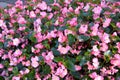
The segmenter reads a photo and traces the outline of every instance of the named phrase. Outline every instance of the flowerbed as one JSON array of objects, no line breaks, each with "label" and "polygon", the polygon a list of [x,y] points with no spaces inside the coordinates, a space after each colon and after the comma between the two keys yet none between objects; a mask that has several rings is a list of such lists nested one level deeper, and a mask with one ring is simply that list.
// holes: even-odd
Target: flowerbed
[{"label": "flowerbed", "polygon": [[30,1],[25,5],[23,5],[22,1],[18,0],[14,6],[9,5],[6,9],[0,9],[0,67],[0,80],[5,80],[3,79],[10,80],[116,80],[120,79],[120,2],[112,3],[108,3],[102,2],[98,4],[90,3],[84,3],[77,0],[61,0],[52,4],[48,5],[43,1],[39,2],[39,3],[34,0]]}]

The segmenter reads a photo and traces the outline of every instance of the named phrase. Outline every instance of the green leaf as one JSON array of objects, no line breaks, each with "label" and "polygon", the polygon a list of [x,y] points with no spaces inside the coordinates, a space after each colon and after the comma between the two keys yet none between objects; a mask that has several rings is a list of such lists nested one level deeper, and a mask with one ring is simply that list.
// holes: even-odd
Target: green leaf
[{"label": "green leaf", "polygon": [[108,51],[104,52],[104,58],[106,62],[109,62],[110,60],[110,56],[111,58],[112,53],[109,49]]},{"label": "green leaf", "polygon": [[77,37],[79,38],[77,39],[81,42],[84,42],[90,39],[90,37],[89,36],[81,35]]},{"label": "green leaf", "polygon": [[56,62],[64,62],[64,58],[62,57],[55,57],[54,60]]},{"label": "green leaf", "polygon": [[34,35],[34,32],[32,32],[28,35],[28,39],[35,43],[37,42],[37,40]]},{"label": "green leaf", "polygon": [[12,71],[14,75],[17,75],[19,72],[17,67],[14,67]]},{"label": "green leaf", "polygon": [[80,55],[76,58],[77,61],[81,61],[79,63],[80,66],[84,66],[85,65],[87,61],[86,57],[84,57]]},{"label": "green leaf", "polygon": [[43,57],[41,56],[39,56],[39,61],[42,61],[43,59]]},{"label": "green leaf", "polygon": [[113,54],[117,53],[117,49],[118,50],[115,46],[113,47],[112,48],[112,52]]},{"label": "green leaf", "polygon": [[33,7],[29,5],[27,8],[27,9],[31,11],[32,9],[33,11]]},{"label": "green leaf", "polygon": [[70,72],[70,73],[74,78],[79,79],[80,79],[80,73],[78,72]]},{"label": "green leaf", "polygon": [[97,36],[93,36],[93,38],[92,36],[93,40],[101,41],[99,40],[101,39]]},{"label": "green leaf", "polygon": [[50,45],[52,48],[58,48],[59,45],[58,38],[54,38],[54,40],[53,38],[51,42],[53,43]]},{"label": "green leaf", "polygon": [[8,68],[9,66],[9,61],[5,60],[3,62],[4,66]]},{"label": "green leaf", "polygon": [[43,73],[45,75],[49,74],[51,71],[50,66],[49,65],[45,65],[43,68],[42,74]]},{"label": "green leaf", "polygon": [[71,34],[70,34],[66,37],[68,37],[68,41],[69,45],[71,45],[76,41],[75,36],[74,36]]},{"label": "green leaf", "polygon": [[111,56],[112,54],[113,53],[109,50],[103,53],[105,54],[103,55],[107,56]]},{"label": "green leaf", "polygon": [[115,76],[115,80],[119,80],[120,78],[120,69],[119,69]]},{"label": "green leaf", "polygon": [[0,42],[0,48],[3,48],[3,44],[4,43]]},{"label": "green leaf", "polygon": [[6,79],[2,76],[0,76],[0,80],[4,80]]},{"label": "green leaf", "polygon": [[17,64],[18,71],[19,70],[21,70],[25,67],[21,64],[23,63],[21,63]]},{"label": "green leaf", "polygon": [[75,68],[74,64],[70,61],[68,60],[66,60],[64,64],[68,70],[75,72],[76,71]]},{"label": "green leaf", "polygon": [[104,31],[109,34],[110,34],[111,30],[110,27],[106,27],[108,28],[104,28]]},{"label": "green leaf", "polygon": [[60,53],[57,49],[53,48],[51,49],[55,57],[56,56],[60,56]]},{"label": "green leaf", "polygon": [[47,39],[43,41],[42,40],[42,44],[48,49],[50,49],[50,44],[48,43],[48,39]]},{"label": "green leaf", "polygon": [[28,74],[23,77],[26,78],[28,79],[26,80],[34,80],[35,76],[35,69],[32,69]]},{"label": "green leaf", "polygon": [[4,48],[7,48],[9,40],[6,40],[4,43]]},{"label": "green leaf", "polygon": [[63,31],[69,27],[65,26],[62,26],[64,27],[59,27],[59,29],[57,30]]}]

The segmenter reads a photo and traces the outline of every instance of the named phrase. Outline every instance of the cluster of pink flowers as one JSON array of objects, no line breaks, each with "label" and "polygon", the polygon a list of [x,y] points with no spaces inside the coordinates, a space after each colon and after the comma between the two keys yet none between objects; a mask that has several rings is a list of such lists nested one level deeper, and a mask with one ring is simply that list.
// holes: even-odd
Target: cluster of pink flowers
[{"label": "cluster of pink flowers", "polygon": [[58,1],[54,0],[52,4],[47,5],[47,3],[43,1],[32,0],[28,1],[24,4],[21,0],[17,0],[14,5],[8,5],[8,7],[0,10],[0,77],[9,80],[22,80],[20,79],[27,80],[62,80],[60,79],[67,80],[97,80],[118,80],[120,77],[120,19],[120,2],[110,3],[105,3],[104,1],[98,4],[90,3],[84,3],[77,0],[60,0]]}]

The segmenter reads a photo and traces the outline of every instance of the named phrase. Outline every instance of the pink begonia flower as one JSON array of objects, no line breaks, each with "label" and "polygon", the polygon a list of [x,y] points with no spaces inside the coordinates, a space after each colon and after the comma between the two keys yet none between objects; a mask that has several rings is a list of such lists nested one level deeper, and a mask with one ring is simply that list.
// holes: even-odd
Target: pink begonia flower
[{"label": "pink begonia flower", "polygon": [[21,9],[23,9],[23,2],[21,0],[17,0],[15,3],[15,7]]},{"label": "pink begonia flower", "polygon": [[31,11],[30,14],[30,18],[35,18],[36,16],[35,12],[33,11]]},{"label": "pink begonia flower", "polygon": [[27,28],[24,26],[23,27],[19,27],[19,29],[17,30],[23,31]]},{"label": "pink begonia flower", "polygon": [[109,43],[110,42],[109,35],[110,34],[104,33],[101,38],[100,38],[103,43]]},{"label": "pink begonia flower", "polygon": [[41,24],[41,19],[40,18],[35,21],[34,22],[34,31],[37,32],[37,33],[42,31],[40,24]]},{"label": "pink begonia flower", "polygon": [[59,80],[61,79],[57,76],[53,74],[52,76],[52,80]]},{"label": "pink begonia flower", "polygon": [[40,44],[36,44],[35,47],[35,48],[42,49],[43,47],[42,43],[38,43]]},{"label": "pink begonia flower", "polygon": [[50,13],[48,17],[49,20],[52,19],[53,15],[53,13]]},{"label": "pink begonia flower", "polygon": [[52,77],[51,76],[49,73],[48,75],[44,75],[46,76],[42,79],[45,80],[47,80]]},{"label": "pink begonia flower", "polygon": [[80,7],[77,7],[75,10],[75,14],[79,14],[80,12]]},{"label": "pink begonia flower", "polygon": [[101,0],[101,7],[105,8],[107,5],[105,0]]},{"label": "pink begonia flower", "polygon": [[22,53],[23,52],[19,49],[18,49],[12,54],[16,57],[17,57],[21,55]]},{"label": "pink begonia flower", "polygon": [[36,2],[38,0],[32,0],[32,2]]},{"label": "pink begonia flower", "polygon": [[24,71],[22,70],[21,70],[18,72],[22,75],[24,75]]},{"label": "pink begonia flower", "polygon": [[120,67],[120,55],[119,54],[115,54],[113,59],[111,59],[110,63],[114,65],[115,66],[116,66]]},{"label": "pink begonia flower", "polygon": [[62,14],[64,14],[65,15],[68,11],[67,7],[64,7],[62,10]]},{"label": "pink begonia flower", "polygon": [[4,67],[3,64],[0,64],[0,69],[2,69]]},{"label": "pink begonia flower", "polygon": [[36,72],[35,75],[36,80],[41,80],[40,75],[40,74]]},{"label": "pink begonia flower", "polygon": [[69,7],[68,10],[68,12],[73,12],[75,10],[71,7]]},{"label": "pink begonia flower", "polygon": [[103,77],[98,75],[97,78],[96,76],[94,80],[104,80],[104,78]]},{"label": "pink begonia flower", "polygon": [[106,70],[106,74],[110,75],[111,73],[112,75],[112,71],[110,70]]},{"label": "pink begonia flower", "polygon": [[49,12],[53,10],[52,9],[49,5],[47,8],[47,12],[48,10]]},{"label": "pink begonia flower", "polygon": [[54,58],[53,52],[51,51],[52,52],[48,52],[48,53],[45,57],[46,60],[49,61],[53,60]]},{"label": "pink begonia flower", "polygon": [[8,71],[12,71],[13,69],[13,67],[9,67],[8,70]]},{"label": "pink begonia flower", "polygon": [[40,12],[40,16],[41,14],[42,18],[44,18],[48,15],[47,14],[46,12]]},{"label": "pink begonia flower", "polygon": [[67,39],[67,37],[63,35],[61,35],[60,37],[59,35],[58,42],[62,43],[66,41]]},{"label": "pink begonia flower", "polygon": [[59,22],[63,23],[64,22],[64,18],[63,17],[59,17],[58,20]]},{"label": "pink begonia flower", "polygon": [[21,17],[19,18],[18,19],[18,23],[21,24],[26,24],[27,21],[22,17]]},{"label": "pink begonia flower", "polygon": [[117,22],[116,25],[119,29],[120,27],[120,22]]},{"label": "pink begonia flower", "polygon": [[31,59],[32,62],[31,65],[35,68],[39,66],[38,60],[39,60],[37,56],[33,57]]},{"label": "pink begonia flower", "polygon": [[57,19],[54,24],[56,26],[60,25],[59,24],[59,21]]},{"label": "pink begonia flower", "polygon": [[91,34],[92,36],[96,36],[98,32],[98,30],[99,24],[94,24],[94,26],[90,29],[92,30]]},{"label": "pink begonia flower", "polygon": [[12,17],[15,12],[16,14],[16,8],[14,7],[10,9],[9,12],[10,16]]},{"label": "pink begonia flower", "polygon": [[36,56],[34,57],[32,57],[31,60],[33,62],[35,62],[39,60],[40,59]]},{"label": "pink begonia flower", "polygon": [[65,37],[66,36],[70,34],[74,34],[72,30],[69,30],[68,29],[64,30]]},{"label": "pink begonia flower", "polygon": [[50,32],[51,37],[56,38],[57,36],[56,32],[58,31],[56,30],[54,30]]},{"label": "pink begonia flower", "polygon": [[35,62],[32,62],[31,65],[35,68],[39,66],[39,64],[36,60]]},{"label": "pink begonia flower", "polygon": [[78,23],[77,22],[77,18],[73,18],[69,21],[67,22],[71,25],[69,26],[73,26],[72,27],[77,25]]},{"label": "pink begonia flower", "polygon": [[103,9],[99,6],[98,6],[96,7],[92,10],[95,14],[101,15],[100,14],[102,10]]},{"label": "pink begonia flower", "polygon": [[0,38],[4,37],[3,36],[0,32]]},{"label": "pink begonia flower", "polygon": [[95,69],[97,69],[99,65],[98,58],[93,58],[92,61],[94,63],[92,63]]},{"label": "pink begonia flower", "polygon": [[96,56],[99,56],[100,52],[98,48],[97,49],[97,45],[94,45],[92,49],[92,54]]},{"label": "pink begonia flower", "polygon": [[36,38],[38,42],[40,42],[44,39],[41,33],[39,32],[35,34],[35,38]]},{"label": "pink begonia flower", "polygon": [[12,80],[20,80],[20,77],[18,76],[14,76],[13,75]]},{"label": "pink begonia flower", "polygon": [[27,67],[24,72],[26,74],[28,74],[30,71]]},{"label": "pink begonia flower", "polygon": [[88,70],[93,70],[94,68],[93,64],[92,66],[91,63],[89,61],[87,62]]},{"label": "pink begonia flower", "polygon": [[7,53],[6,55],[5,53],[2,57],[3,60],[7,59],[8,57]]},{"label": "pink begonia flower", "polygon": [[117,32],[113,32],[112,36],[117,36]]},{"label": "pink begonia flower", "polygon": [[0,26],[3,26],[4,23],[3,20],[0,20]]},{"label": "pink begonia flower", "polygon": [[79,29],[79,33],[83,34],[87,32],[88,28],[88,25],[81,25]]},{"label": "pink begonia flower", "polygon": [[93,14],[93,19],[95,20],[99,18],[100,16],[96,14]]},{"label": "pink begonia flower", "polygon": [[42,10],[47,10],[47,6],[46,2],[42,1],[42,3],[40,3],[36,6],[38,7]]},{"label": "pink begonia flower", "polygon": [[26,61],[25,64],[26,66],[30,66],[30,61]]},{"label": "pink begonia flower", "polygon": [[87,12],[88,11],[90,7],[88,3],[84,8],[85,11]]},{"label": "pink begonia flower", "polygon": [[77,71],[81,70],[81,66],[75,65],[75,70]]},{"label": "pink begonia flower", "polygon": [[21,56],[18,58],[18,62],[21,62],[25,60],[26,58],[26,56]]},{"label": "pink begonia flower", "polygon": [[108,50],[108,45],[106,43],[102,43],[101,42],[100,47],[101,45],[100,50],[105,52],[106,51]]},{"label": "pink begonia flower", "polygon": [[31,47],[31,51],[34,53],[35,52],[35,48],[33,47]]},{"label": "pink begonia flower", "polygon": [[104,67],[101,69],[100,69],[102,76],[105,76],[106,74],[107,69]]},{"label": "pink begonia flower", "polygon": [[56,75],[61,76],[59,77],[63,78],[67,75],[68,71],[67,70],[64,66],[65,65],[61,65],[58,69],[57,67],[57,70],[55,74]]},{"label": "pink begonia flower", "polygon": [[96,72],[94,72],[90,74],[88,75],[93,79],[98,76]]},{"label": "pink begonia flower", "polygon": [[70,52],[73,54],[77,54],[77,55],[81,52],[79,50],[73,49],[75,50],[71,49]]},{"label": "pink begonia flower", "polygon": [[105,28],[109,26],[111,21],[110,17],[109,19],[108,17],[105,21],[104,23],[103,21],[103,27]]},{"label": "pink begonia flower", "polygon": [[36,14],[39,14],[40,12],[39,8],[38,10],[37,8],[35,11]]},{"label": "pink begonia flower", "polygon": [[41,24],[41,19],[39,18],[37,20],[36,18],[35,24],[36,22],[37,26]]},{"label": "pink begonia flower", "polygon": [[115,66],[110,66],[111,74],[113,74],[113,75],[119,71],[119,70],[114,67]]},{"label": "pink begonia flower", "polygon": [[62,45],[59,45],[57,50],[60,51],[61,54],[68,54],[66,53],[70,50],[70,46],[62,47]]},{"label": "pink begonia flower", "polygon": [[24,48],[25,48],[26,44],[22,44],[21,47]]},{"label": "pink begonia flower", "polygon": [[13,40],[13,45],[18,46],[20,42],[21,41],[17,38],[16,38],[14,39]]},{"label": "pink begonia flower", "polygon": [[66,4],[70,4],[72,0],[66,0],[64,1]]},{"label": "pink begonia flower", "polygon": [[118,53],[120,53],[120,42],[115,43],[118,45],[116,46],[118,50]]}]

